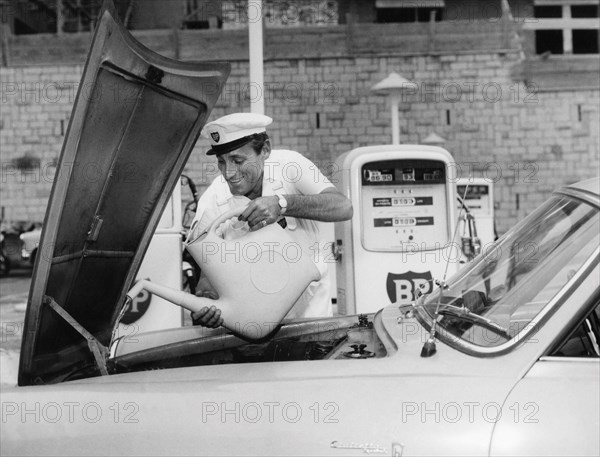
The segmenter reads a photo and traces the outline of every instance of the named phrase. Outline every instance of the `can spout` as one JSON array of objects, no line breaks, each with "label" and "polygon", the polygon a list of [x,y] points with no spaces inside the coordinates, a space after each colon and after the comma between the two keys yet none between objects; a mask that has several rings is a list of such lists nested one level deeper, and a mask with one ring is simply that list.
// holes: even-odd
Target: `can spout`
[{"label": "can spout", "polygon": [[183,291],[160,285],[144,279],[138,280],[126,295],[131,299],[135,298],[143,289],[168,301],[184,308],[192,312],[196,312],[207,306],[218,305],[215,300],[211,300],[203,297],[196,297],[196,296]]}]

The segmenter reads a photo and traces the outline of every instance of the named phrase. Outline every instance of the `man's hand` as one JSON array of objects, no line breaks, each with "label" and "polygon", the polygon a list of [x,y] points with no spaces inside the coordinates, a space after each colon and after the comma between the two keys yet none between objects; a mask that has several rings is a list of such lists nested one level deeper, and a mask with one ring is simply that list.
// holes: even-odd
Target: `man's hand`
[{"label": "man's hand", "polygon": [[197,312],[192,312],[191,315],[194,325],[199,325],[204,327],[215,328],[220,327],[223,323],[223,319],[219,316],[221,316],[221,310],[214,306],[208,307],[204,307]]},{"label": "man's hand", "polygon": [[[354,214],[351,201],[332,186],[325,189],[318,194],[303,195],[299,194],[284,194],[287,204],[285,215],[289,217],[327,222],[336,222],[350,220]],[[277,221],[281,215],[281,209],[278,196],[268,196],[255,198],[238,218],[239,220],[248,221],[251,231],[257,230]]]},{"label": "man's hand", "polygon": [[265,226],[276,222],[280,216],[281,210],[279,203],[279,198],[276,196],[269,196],[265,197],[259,197],[251,201],[245,211],[237,218],[242,221],[247,221],[251,231],[255,231],[265,227]]},{"label": "man's hand", "polygon": [[[200,311],[191,313],[191,317],[194,325],[199,325],[211,328],[217,328],[223,324],[223,319],[220,318],[221,312],[215,305],[208,307],[203,307]],[[208,298],[216,301],[219,297],[218,293],[211,287],[206,278],[202,278],[202,280],[198,282],[206,287],[205,288],[197,291],[195,296]]]}]

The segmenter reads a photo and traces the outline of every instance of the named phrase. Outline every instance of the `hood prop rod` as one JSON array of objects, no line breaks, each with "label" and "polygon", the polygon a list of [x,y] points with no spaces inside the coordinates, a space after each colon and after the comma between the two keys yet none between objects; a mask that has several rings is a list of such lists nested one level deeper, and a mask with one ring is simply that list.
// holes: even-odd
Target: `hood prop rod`
[{"label": "hood prop rod", "polygon": [[101,375],[109,375],[106,366],[106,359],[108,352],[107,348],[103,345],[88,331],[80,324],[63,308],[50,296],[45,295],[43,299],[43,304],[48,305],[73,328],[84,337],[100,371]]}]

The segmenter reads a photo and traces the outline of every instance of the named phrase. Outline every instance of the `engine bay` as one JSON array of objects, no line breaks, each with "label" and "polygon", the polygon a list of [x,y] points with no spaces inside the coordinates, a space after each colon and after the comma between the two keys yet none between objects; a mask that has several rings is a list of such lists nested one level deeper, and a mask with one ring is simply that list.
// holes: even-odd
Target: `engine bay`
[{"label": "engine bay", "polygon": [[[255,363],[285,361],[382,358],[387,355],[386,349],[378,335],[372,320],[372,315],[361,314],[356,316],[347,316],[333,319],[284,324],[274,331],[272,336],[263,341],[251,342],[231,333],[224,332],[198,339],[177,341],[138,351],[126,353],[118,348],[118,344],[123,342],[117,341],[113,356],[108,363],[109,372],[113,374],[134,371],[238,363]],[[138,340],[144,335],[137,335]]]}]

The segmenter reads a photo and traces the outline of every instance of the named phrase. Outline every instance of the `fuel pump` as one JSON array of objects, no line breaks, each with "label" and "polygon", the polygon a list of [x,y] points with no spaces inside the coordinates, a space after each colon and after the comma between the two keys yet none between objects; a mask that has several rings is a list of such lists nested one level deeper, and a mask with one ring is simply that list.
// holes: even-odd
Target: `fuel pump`
[{"label": "fuel pump", "polygon": [[433,289],[433,279],[440,279],[458,270],[461,255],[458,241],[453,242],[452,238],[456,228],[456,181],[452,156],[443,148],[421,145],[383,145],[357,148],[340,156],[336,162],[336,170],[333,177],[337,187],[352,201],[354,212],[353,220],[336,223],[334,249],[336,261],[337,296],[338,314],[351,314],[375,311],[389,304],[400,304],[412,301],[417,287],[425,294]]},{"label": "fuel pump", "polygon": [[[146,279],[172,288],[181,289],[182,283],[182,251],[181,232],[182,228],[181,199],[181,184],[179,181],[164,211],[139,269],[136,279]],[[133,300],[121,319],[118,329],[118,336],[128,336],[134,338],[137,333],[169,328],[181,327],[183,323],[182,309],[161,298],[142,290]]]},{"label": "fuel pump", "polygon": [[[457,179],[457,210],[461,215],[458,231],[461,237],[461,244],[465,258],[468,262],[492,244],[497,239],[494,222],[494,204],[493,183],[485,178],[476,178],[470,177]],[[463,204],[463,212],[458,211]]]}]

